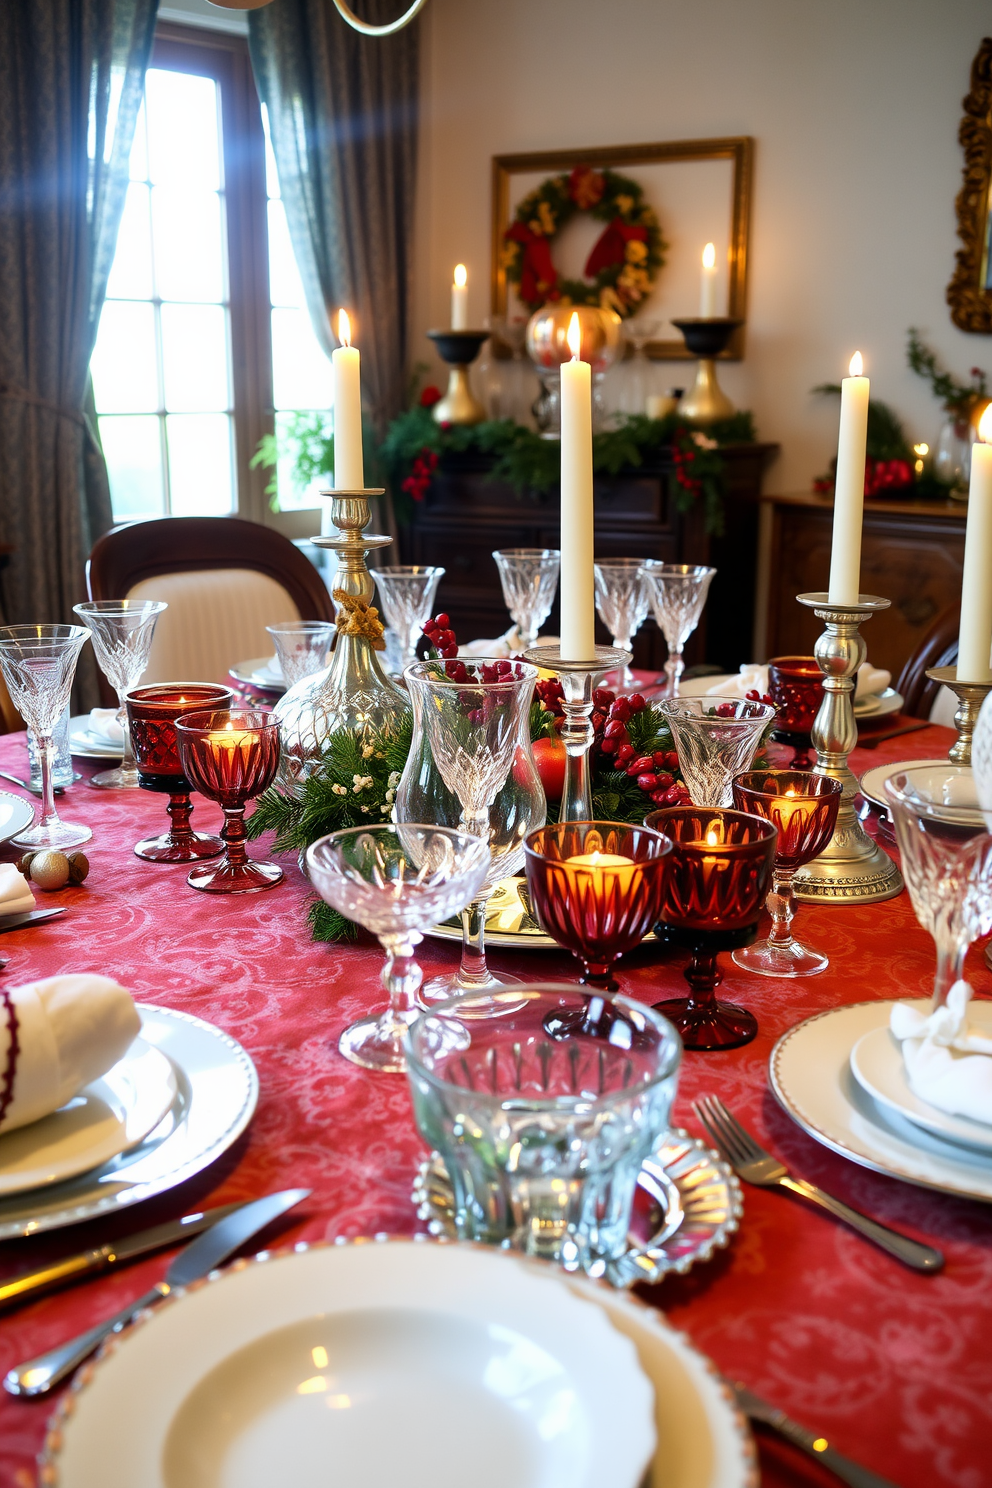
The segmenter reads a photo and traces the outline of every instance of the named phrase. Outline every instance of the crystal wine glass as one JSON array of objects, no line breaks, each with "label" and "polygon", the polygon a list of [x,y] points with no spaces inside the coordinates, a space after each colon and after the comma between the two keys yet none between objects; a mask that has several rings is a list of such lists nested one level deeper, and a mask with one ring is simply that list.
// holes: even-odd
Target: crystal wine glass
[{"label": "crystal wine glass", "polygon": [[171,827],[168,832],[143,839],[134,846],[135,855],[146,861],[189,864],[202,859],[220,856],[224,849],[224,842],[215,835],[194,831],[189,824],[193,809],[190,798],[193,785],[183,774],[176,735],[176,720],[191,712],[206,709],[230,709],[236,697],[230,688],[215,684],[172,682],[135,688],[126,698],[129,731],[137,763],[139,785],[145,790],[169,794],[167,809]]},{"label": "crystal wine glass", "polygon": [[100,789],[118,789],[138,787],[139,781],[128,725],[126,695],[137,686],[147,666],[156,624],[161,613],[168,607],[166,602],[125,600],[91,601],[74,605],[73,610],[89,628],[98,663],[117,694],[119,707],[118,719],[123,735],[123,752],[120,766],[94,775],[88,784]]},{"label": "crystal wine glass", "polygon": [[967,948],[992,928],[992,840],[980,809],[971,768],[949,765],[901,769],[884,782],[901,854],[902,870],[918,922],[934,937],[937,954],[933,1000],[934,1012],[945,1004],[950,987],[962,977]]},{"label": "crystal wine glass", "polygon": [[790,769],[753,771],[736,776],[733,782],[733,803],[736,809],[763,817],[776,827],[778,835],[771,889],[765,905],[773,917],[769,937],[734,951],[732,960],[745,970],[768,976],[793,977],[816,974],[828,968],[828,957],[800,943],[791,934],[796,902],[792,885],[796,870],[819,855],[832,839],[842,792],[841,782],[822,775]]},{"label": "crystal wine glass", "polygon": [[336,634],[336,625],[330,621],[292,621],[266,626],[266,631],[272,638],[287,691],[303,678],[321,672],[327,666],[327,658]]},{"label": "crystal wine glass", "polygon": [[521,650],[526,650],[536,643],[540,628],[549,615],[554,602],[560,570],[560,551],[552,549],[505,549],[492,552],[499,572],[504,601],[519,633]]},{"label": "crystal wine glass", "polygon": [[669,654],[665,664],[669,695],[676,698],[679,694],[679,681],[684,669],[683,652],[686,641],[695,630],[707,598],[709,587],[716,570],[706,566],[664,563],[656,560],[646,560],[642,566],[650,602],[658,625],[665,637]]},{"label": "crystal wine glass", "polygon": [[[632,640],[647,616],[649,605],[647,586],[642,574],[643,560],[632,558],[610,558],[597,560],[594,565],[595,601],[599,617],[610,632],[613,646],[626,652],[632,649]],[[616,674],[618,687],[631,690],[635,685],[633,674],[628,664]]]},{"label": "crystal wine glass", "polygon": [[424,624],[433,614],[438,585],[446,570],[441,566],[397,565],[378,568],[373,571],[382,608],[389,626],[398,635],[402,651],[401,670],[416,661],[416,647]]},{"label": "crystal wine glass", "polygon": [[414,823],[349,828],[326,836],[310,846],[306,859],[311,881],[326,902],[376,935],[387,956],[381,978],[390,1000],[386,1010],[349,1026],[340,1037],[338,1048],[345,1057],[366,1068],[387,1072],[404,1072],[407,1066],[401,1041],[418,1013],[415,997],[423,976],[414,954],[425,930],[460,910],[478,891],[487,870],[489,855],[486,843],[477,836],[444,827]]},{"label": "crystal wine glass", "polygon": [[410,753],[396,795],[395,809],[397,821],[432,821],[472,833],[489,843],[491,863],[475,897],[462,911],[462,957],[458,973],[433,978],[419,992],[423,1007],[463,992],[483,993],[519,979],[491,973],[485,958],[485,925],[487,904],[497,884],[523,867],[525,837],[546,819],[546,803],[530,748],[529,711],[538,669],[524,662],[479,658],[470,665],[460,660],[416,663],[405,672],[414,712],[414,731]]},{"label": "crystal wine glass", "polygon": [[733,801],[732,778],[750,767],[763,735],[777,712],[773,705],[735,698],[707,697],[668,699],[661,703],[659,709],[669,725],[678,755],[681,772],[692,801],[696,806],[729,807]]},{"label": "crystal wine glass", "polygon": [[283,870],[278,865],[249,859],[246,851],[244,813],[247,802],[262,793],[273,781],[280,757],[279,724],[271,710],[195,712],[186,714],[176,721],[176,734],[183,773],[199,792],[223,806],[225,820],[221,833],[227,852],[220,863],[195,867],[186,878],[191,887],[213,893],[254,893],[271,888],[283,880]]},{"label": "crystal wine glass", "polygon": [[41,765],[42,795],[34,824],[9,840],[14,847],[63,849],[79,845],[93,837],[90,828],[61,821],[55,806],[52,779],[54,730],[68,702],[79,654],[91,633],[85,626],[54,624],[0,626],[0,665],[13,703],[36,738]]},{"label": "crystal wine glass", "polygon": [[662,320],[639,316],[625,321],[623,327],[624,337],[634,352],[626,372],[627,387],[624,402],[625,412],[642,416],[646,410],[649,365],[645,352],[648,343],[656,337]]}]

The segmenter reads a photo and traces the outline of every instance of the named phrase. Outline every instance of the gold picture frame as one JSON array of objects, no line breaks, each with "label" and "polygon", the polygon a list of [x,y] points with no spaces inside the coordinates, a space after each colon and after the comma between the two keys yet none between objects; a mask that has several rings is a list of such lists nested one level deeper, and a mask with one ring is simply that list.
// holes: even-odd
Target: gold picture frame
[{"label": "gold picture frame", "polygon": [[956,198],[957,232],[962,244],[956,253],[956,268],[945,293],[953,322],[966,333],[992,334],[992,138],[992,37],[984,39],[972,64],[969,93],[963,100],[964,115],[957,135],[964,152],[963,183]]},{"label": "gold picture frame", "polygon": [[[511,221],[513,176],[523,174],[544,173],[549,175],[569,171],[579,164],[602,168],[627,168],[639,165],[678,162],[728,160],[732,162],[732,200],[728,252],[728,315],[746,321],[749,234],[754,152],[754,140],[750,135],[634,145],[548,151],[495,156],[492,162],[492,264],[491,308],[494,316],[505,315],[508,298],[507,278],[502,256],[503,236]],[[654,360],[695,360],[681,339],[651,341],[644,350]],[[739,326],[720,359],[737,361],[743,359],[745,324]]]}]

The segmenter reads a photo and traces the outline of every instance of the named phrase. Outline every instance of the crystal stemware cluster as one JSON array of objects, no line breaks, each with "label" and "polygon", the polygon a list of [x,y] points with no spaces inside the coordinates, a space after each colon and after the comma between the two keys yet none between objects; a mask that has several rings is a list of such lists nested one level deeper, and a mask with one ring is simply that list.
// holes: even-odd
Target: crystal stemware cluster
[{"label": "crystal stemware cluster", "polygon": [[425,623],[431,616],[440,580],[445,574],[444,567],[415,565],[377,567],[374,576],[382,609],[389,626],[398,635],[402,656],[401,671],[416,660],[416,645]]},{"label": "crystal stemware cluster", "polygon": [[541,626],[549,615],[555,599],[560,569],[560,551],[553,549],[508,549],[493,551],[500,578],[505,603],[520,636],[520,651],[535,645]]}]

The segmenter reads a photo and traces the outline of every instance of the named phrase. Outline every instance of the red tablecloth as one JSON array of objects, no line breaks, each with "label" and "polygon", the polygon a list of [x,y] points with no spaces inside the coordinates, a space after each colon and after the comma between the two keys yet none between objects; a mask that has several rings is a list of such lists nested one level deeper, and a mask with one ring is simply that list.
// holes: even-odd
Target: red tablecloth
[{"label": "red tablecloth", "polygon": [[[690,1102],[700,1092],[717,1091],[764,1142],[796,1170],[867,1213],[945,1250],[947,1268],[939,1277],[918,1277],[849,1231],[781,1192],[746,1189],[744,1223],[728,1249],[684,1279],[671,1279],[647,1295],[723,1369],[903,1488],[983,1488],[992,1474],[992,1212],[988,1207],[926,1191],[861,1169],[808,1139],[776,1105],[765,1078],[769,1050],[780,1033],[811,1014],[847,1001],[929,993],[935,955],[905,896],[865,907],[800,907],[802,932],[832,958],[828,972],[806,981],[781,983],[745,975],[729,964],[723,990],[755,1011],[761,1030],[757,1041],[738,1051],[686,1056],[674,1117],[698,1131]],[[380,951],[371,944],[345,948],[310,944],[302,915],[309,890],[291,861],[285,884],[256,898],[213,898],[186,888],[184,869],[140,863],[131,850],[135,840],[166,824],[162,797],[143,792],[100,793],[80,783],[59,799],[62,813],[94,827],[87,885],[39,899],[68,905],[70,912],[47,928],[4,934],[0,951],[11,959],[3,975],[12,984],[60,972],[92,970],[116,975],[141,1000],[160,1002],[205,1017],[241,1040],[257,1063],[262,1093],[253,1124],[234,1150],[194,1183],[129,1215],[116,1233],[178,1214],[204,1201],[223,1203],[291,1185],[312,1185],[313,1197],[286,1239],[314,1239],[416,1229],[409,1193],[421,1151],[403,1078],[363,1073],[336,1054],[341,1028],[379,1002]],[[0,1318],[0,1372],[100,1319],[154,1284],[165,1264],[159,1255]],[[0,1488],[29,1488],[51,1403],[20,1403],[0,1392]],[[682,990],[681,962],[645,947],[619,975],[624,991],[650,1002]],[[0,1275],[107,1236],[106,1228],[90,1225],[0,1246]],[[942,756],[951,732],[930,728],[858,753],[856,771],[889,760]],[[835,1482],[824,1471],[762,1441],[763,1481],[775,1485]],[[575,974],[564,954],[493,952],[493,965],[544,979]],[[425,941],[421,960],[429,971],[455,964],[456,947]],[[24,737],[0,739],[0,765],[25,770]],[[968,971],[978,990],[988,994],[991,977],[974,949]],[[193,822],[204,828],[220,819],[215,808],[198,801]]]}]

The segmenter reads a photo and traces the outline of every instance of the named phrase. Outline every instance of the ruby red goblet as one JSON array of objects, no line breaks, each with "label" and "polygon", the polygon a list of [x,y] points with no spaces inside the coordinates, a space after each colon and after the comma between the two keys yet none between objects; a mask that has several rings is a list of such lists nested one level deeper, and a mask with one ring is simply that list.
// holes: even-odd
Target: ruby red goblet
[{"label": "ruby red goblet", "polygon": [[167,810],[171,825],[167,833],[144,839],[135,846],[136,855],[148,861],[186,863],[219,856],[225,845],[219,836],[195,832],[190,825],[192,784],[183,772],[176,737],[176,719],[196,708],[228,708],[235,699],[231,688],[213,684],[173,682],[139,687],[128,693],[125,698],[130,732],[141,788],[170,795]]}]

